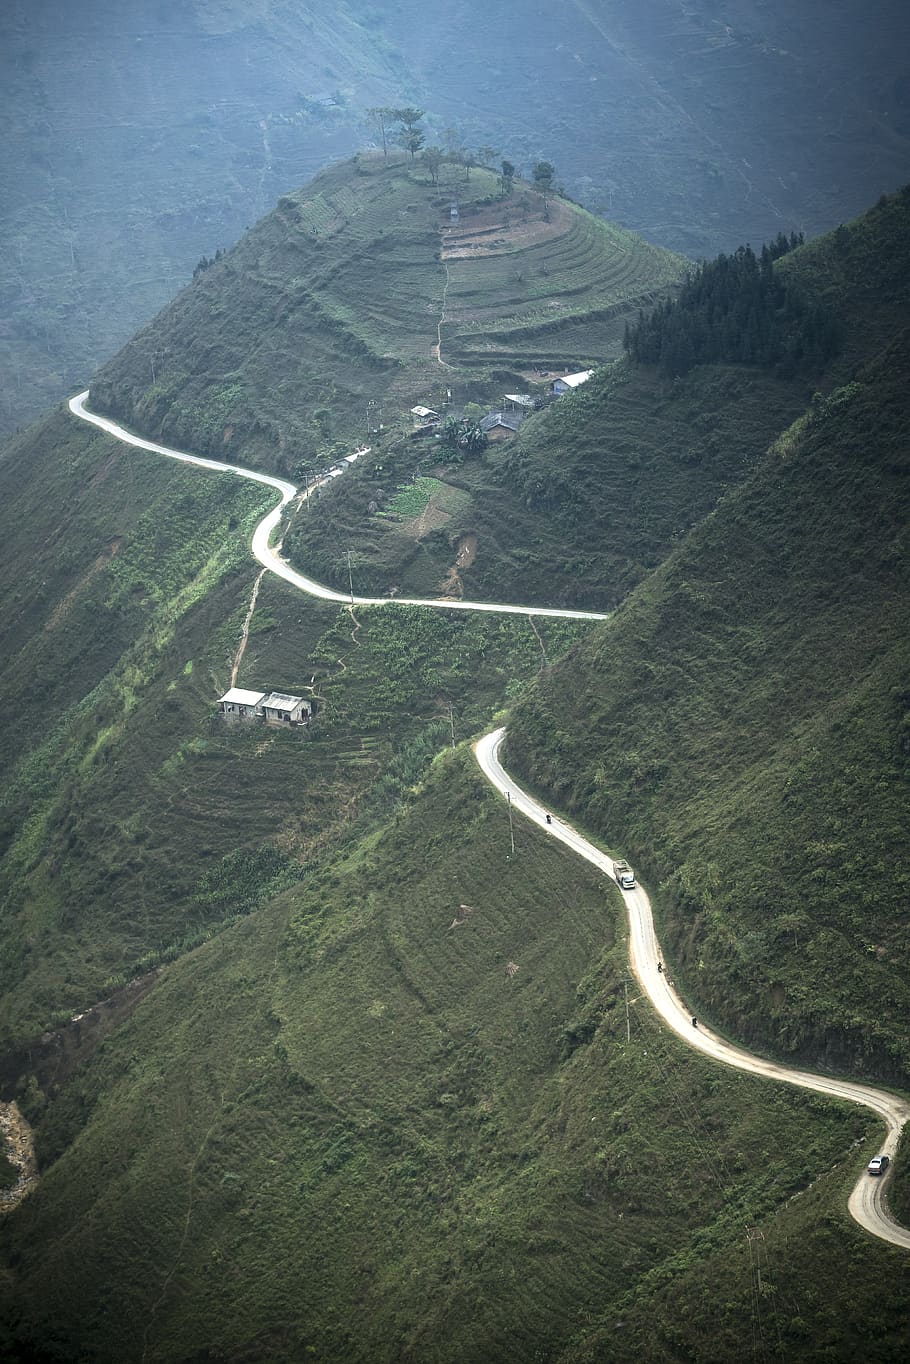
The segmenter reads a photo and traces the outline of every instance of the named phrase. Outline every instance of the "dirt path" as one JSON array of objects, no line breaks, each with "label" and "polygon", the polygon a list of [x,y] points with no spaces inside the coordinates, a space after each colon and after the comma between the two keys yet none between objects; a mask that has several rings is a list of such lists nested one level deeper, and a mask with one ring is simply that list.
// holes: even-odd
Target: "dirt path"
[{"label": "dirt path", "polygon": [[18,1206],[38,1181],[38,1175],[32,1131],[15,1102],[0,1104],[0,1141],[9,1159],[19,1170],[19,1176],[12,1185],[0,1190],[0,1216]]},{"label": "dirt path", "polygon": [[231,676],[231,687],[235,686],[240,665],[247,645],[250,627],[261,583],[266,570],[262,568],[255,580],[247,613],[243,623],[240,641],[233,664]]},{"label": "dirt path", "polygon": [[443,260],[442,264],[445,272],[445,282],[442,297],[441,313],[437,325],[437,343],[433,350],[435,357],[440,365],[447,368],[453,368],[442,358],[442,327],[446,320],[446,313],[447,297],[451,281],[449,267],[447,261]]}]

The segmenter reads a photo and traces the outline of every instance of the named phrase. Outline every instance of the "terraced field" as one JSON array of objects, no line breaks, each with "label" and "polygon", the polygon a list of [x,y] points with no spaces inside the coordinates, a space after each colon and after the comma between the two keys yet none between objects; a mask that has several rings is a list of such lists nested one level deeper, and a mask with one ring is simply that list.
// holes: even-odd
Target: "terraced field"
[{"label": "terraced field", "polygon": [[612,358],[619,352],[625,319],[678,280],[683,268],[682,260],[668,252],[656,251],[637,238],[576,207],[553,201],[545,210],[540,194],[522,194],[528,218],[539,225],[539,234],[510,227],[506,205],[503,226],[480,254],[459,253],[447,262],[449,284],[444,344],[449,361],[476,366],[515,357],[547,367]]},{"label": "terraced field", "polygon": [[[684,262],[573,205],[519,186],[507,200],[500,197],[498,178],[489,171],[476,169],[468,182],[455,167],[444,168],[439,186],[431,186],[419,166],[389,165],[364,159],[353,176],[334,187],[324,182],[339,172],[328,172],[312,188],[284,198],[301,230],[324,250],[316,252],[304,282],[321,309],[378,355],[412,362],[431,359],[444,298],[443,353],[449,365],[508,364],[514,359],[559,367],[579,359],[604,360],[618,353],[625,318],[679,278]],[[451,225],[451,203],[458,205],[459,220]]]},{"label": "terraced field", "polygon": [[[435,186],[421,163],[367,156],[323,172],[310,186],[281,198],[276,209],[208,270],[96,377],[92,397],[100,409],[167,443],[214,454],[243,449],[243,460],[290,474],[301,455],[322,460],[337,441],[363,440],[367,406],[381,403],[387,428],[418,402],[433,402],[435,385],[462,386],[476,402],[495,401],[502,391],[490,372],[544,367],[559,372],[609,358],[618,352],[624,319],[681,275],[684,262],[556,197],[549,199],[519,182],[505,200],[493,172],[445,165]],[[441,331],[443,370],[435,355]]]}]

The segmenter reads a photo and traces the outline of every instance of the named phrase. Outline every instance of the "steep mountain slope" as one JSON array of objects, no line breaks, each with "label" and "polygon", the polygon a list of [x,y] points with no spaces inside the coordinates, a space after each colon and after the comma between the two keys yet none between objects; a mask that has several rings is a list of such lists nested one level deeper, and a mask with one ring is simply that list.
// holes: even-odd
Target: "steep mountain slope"
[{"label": "steep mountain slope", "polygon": [[[57,1103],[44,1124],[46,1159],[60,1155],[9,1229],[7,1311],[17,1322],[14,1339],[55,1347],[60,1358],[139,1359],[501,1360],[554,1356],[585,1320],[675,1278],[692,1253],[737,1251],[727,1271],[731,1295],[748,1298],[750,1280],[739,1251],[745,1225],[792,1237],[811,1183],[813,1209],[840,1190],[836,1166],[865,1128],[863,1115],[706,1066],[661,1032],[632,1000],[632,1045],[626,1042],[619,899],[568,854],[519,824],[512,859],[505,812],[463,751],[439,758],[411,804],[386,829],[175,967]],[[886,1249],[849,1237],[859,1319],[889,1259]],[[792,1315],[789,1249],[765,1277]],[[909,1270],[902,1264],[893,1283],[896,1298]]]},{"label": "steep mountain slope", "polygon": [[[437,743],[449,702],[463,735],[484,721],[507,687],[578,635],[556,622],[535,632],[528,623],[399,617],[380,626],[301,599],[285,586],[267,582],[259,596],[239,683],[316,694],[322,714],[311,739],[228,732],[212,718],[212,702],[228,685],[257,573],[247,549],[251,528],[270,496],[234,479],[188,469],[81,429],[66,412],[11,442],[0,470],[8,530],[0,553],[4,695],[0,739],[4,776],[0,878],[4,899],[2,1027],[6,1041],[22,1041],[54,1019],[82,1010],[121,978],[175,956],[290,877],[357,818],[371,788],[388,780],[393,799]],[[128,414],[143,430],[198,449],[288,470],[303,450],[330,450],[333,435],[361,430],[366,401],[382,401],[392,418],[440,367],[431,353],[442,303],[449,194],[422,176],[375,161],[337,167],[291,198],[193,285],[98,377],[91,400]],[[516,337],[554,300],[563,300],[567,334],[588,330],[595,355],[616,347],[618,318],[595,332],[592,320],[606,304],[621,313],[678,273],[679,261],[554,199],[546,217],[541,196],[517,186],[509,202],[519,240],[483,253],[480,269],[509,258],[552,263],[529,297],[485,282],[505,331]],[[478,171],[458,184],[465,224],[499,210],[490,175]],[[306,773],[293,802],[286,795],[291,772]],[[588,243],[579,266],[578,233]],[[388,766],[404,752],[397,776]]]},{"label": "steep mountain slope", "polygon": [[[900,330],[849,381],[815,403],[601,631],[543,679],[516,712],[508,740],[511,760],[641,861],[661,888],[658,905],[676,969],[699,1008],[757,1044],[821,1063],[906,1079],[910,1068],[905,1022],[910,996],[906,967],[908,870],[902,828],[906,799],[907,546],[910,337]],[[890,226],[889,277],[905,290],[909,195],[897,196],[851,229],[842,251],[865,290],[863,241]],[[829,243],[795,254],[788,268],[809,278],[832,247]],[[853,309],[860,307],[856,291],[843,284]]]},{"label": "steep mountain slope", "polygon": [[[570,361],[597,361],[619,353],[625,319],[681,276],[683,261],[556,198],[550,200],[521,183],[503,200],[494,174],[476,169],[470,177],[448,165],[436,185],[424,170],[372,156],[331,168],[297,194],[283,196],[277,209],[190,287],[99,374],[91,387],[95,405],[176,443],[214,453],[243,447],[246,460],[288,472],[300,460],[328,451],[334,438],[361,439],[378,421],[369,405],[382,406],[385,423],[393,422],[430,389],[483,382],[489,369],[550,359],[555,352]],[[452,227],[450,205],[457,196],[461,224]],[[471,232],[480,238],[477,250],[462,245]]]},{"label": "steep mountain slope", "polygon": [[429,141],[443,142],[448,124],[472,147],[491,142],[525,170],[541,155],[554,162],[569,191],[596,210],[678,251],[701,256],[798,227],[814,234],[853,214],[905,176],[908,144],[907,15],[899,0],[846,3],[770,0],[637,0],[636,4],[579,0],[565,6],[485,5],[476,0],[430,9],[415,0],[337,0],[329,10],[308,0],[158,0],[95,0],[77,10],[60,0],[10,0],[0,15],[0,108],[4,121],[5,193],[0,231],[0,291],[6,320],[0,339],[0,431],[36,416],[77,377],[87,381],[93,371],[179,288],[200,258],[230,244],[281,194],[301,184],[320,166],[377,138],[364,113],[371,105],[415,103],[429,112]]},{"label": "steep mountain slope", "polygon": [[[551,511],[566,554],[579,542],[622,607],[604,627],[325,607],[264,578],[238,682],[308,690],[322,710],[306,735],[223,727],[211,704],[229,678],[256,573],[243,550],[260,495],[242,484],[127,451],[58,415],[17,441],[1,467],[11,526],[0,597],[10,654],[4,681],[4,1021],[3,1098],[17,1092],[35,1130],[43,1179],[3,1228],[0,1344],[11,1358],[115,1361],[463,1359],[729,1358],[747,1337],[793,1359],[903,1358],[909,1264],[848,1225],[842,1196],[878,1138],[866,1115],[706,1066],[665,1035],[624,977],[627,958],[619,897],[568,856],[516,822],[480,781],[467,751],[448,752],[539,673],[513,719],[512,756],[659,882],[662,932],[684,991],[746,1040],[863,1072],[906,1076],[905,870],[899,863],[905,776],[907,341],[875,296],[906,289],[907,196],[895,196],[832,242],[799,251],[776,266],[832,286],[852,339],[831,374],[784,380],[730,365],[666,383],[623,366],[530,423],[521,443],[477,470],[476,508],[514,483],[500,520],[501,564],[530,553],[519,537]],[[213,266],[169,318],[175,345],[162,363],[178,409],[172,418],[128,350],[116,369],[132,415],[241,456],[240,425],[252,460],[291,459],[266,423],[296,419],[277,341],[254,327],[290,290],[256,233],[229,283],[240,296],[248,274],[266,302],[237,339]],[[400,404],[421,372],[402,321],[391,356],[347,361],[345,391],[366,393],[390,375]],[[109,982],[155,967],[106,1036],[82,1042],[80,1013]],[[249,366],[248,396],[233,409],[210,386],[227,352]],[[357,335],[338,275],[321,286],[345,338]],[[395,214],[421,191],[368,167],[364,184],[388,184]],[[623,518],[597,508],[599,484],[614,498],[641,474]],[[419,312],[431,266],[420,256],[409,294]],[[302,194],[279,213],[299,226],[317,197]],[[300,381],[301,426],[317,422],[309,382]],[[831,1303],[831,1274],[850,1279],[849,1299]],[[346,430],[347,399],[323,407]],[[604,528],[584,541],[585,504]],[[567,463],[586,502],[567,496]],[[864,241],[886,260],[870,274]],[[30,1049],[33,1030],[60,1025]]]}]

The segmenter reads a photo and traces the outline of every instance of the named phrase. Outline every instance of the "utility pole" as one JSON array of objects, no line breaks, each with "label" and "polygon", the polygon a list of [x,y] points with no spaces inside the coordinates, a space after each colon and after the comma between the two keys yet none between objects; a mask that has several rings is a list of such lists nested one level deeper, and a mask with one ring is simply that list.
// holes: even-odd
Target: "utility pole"
[{"label": "utility pole", "polygon": [[507,792],[508,811],[509,819],[509,826],[511,851],[511,855],[514,859],[515,852],[514,831],[513,825],[511,793]]},{"label": "utility pole", "polygon": [[349,587],[351,604],[353,607],[354,601],[352,574],[352,569],[351,556],[352,552],[349,548],[347,552],[347,559],[349,575]]},{"label": "utility pole", "polygon": [[456,746],[453,707],[451,700],[448,704],[448,708],[450,721],[451,739],[451,743],[453,750]]}]

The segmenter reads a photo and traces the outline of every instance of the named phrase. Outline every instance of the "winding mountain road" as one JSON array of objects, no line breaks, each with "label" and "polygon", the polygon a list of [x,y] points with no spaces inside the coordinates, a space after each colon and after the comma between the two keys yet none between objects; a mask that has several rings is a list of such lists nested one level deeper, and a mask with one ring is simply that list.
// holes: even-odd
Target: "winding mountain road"
[{"label": "winding mountain road", "polygon": [[[893,1159],[903,1127],[910,1119],[910,1102],[900,1096],[856,1082],[840,1080],[789,1067],[756,1056],[728,1042],[702,1024],[694,1028],[691,1014],[658,964],[662,959],[655,932],[650,902],[643,888],[639,884],[631,891],[622,891],[629,919],[631,968],[658,1015],[685,1043],[718,1062],[770,1079],[864,1106],[882,1118],[887,1134],[879,1150]],[[130,446],[217,472],[230,473],[276,489],[281,502],[257,524],[251,548],[259,563],[308,595],[327,601],[366,606],[414,606],[584,620],[604,620],[605,614],[556,608],[543,608],[439,599],[366,598],[340,593],[302,575],[282,560],[270,541],[287,503],[299,494],[291,483],[259,472],[188,454],[139,438],[114,421],[90,412],[86,407],[88,389],[69,401],[71,413]],[[514,783],[498,760],[505,729],[500,727],[474,743],[474,752],[483,774],[514,808],[545,833],[559,840],[615,882],[612,859],[555,815],[548,824],[546,808]],[[848,1209],[855,1221],[869,1233],[896,1246],[910,1250],[910,1231],[890,1216],[885,1197],[891,1174],[879,1179],[863,1172],[848,1199]]]},{"label": "winding mountain road", "polygon": [[[459,599],[379,598],[363,597],[337,591],[301,574],[280,557],[280,546],[271,545],[272,537],[281,520],[284,507],[298,495],[298,489],[291,483],[270,475],[179,451],[138,437],[113,420],[90,412],[86,405],[90,393],[86,390],[69,400],[69,408],[73,414],[132,447],[214,471],[236,475],[275,489],[281,495],[279,503],[258,524],[252,540],[252,553],[259,563],[293,586],[315,598],[350,605],[385,607],[419,606],[453,610],[581,620],[604,620],[607,614],[559,608],[528,607],[497,603],[468,601]],[[304,498],[312,494],[318,484],[299,496]]]}]

